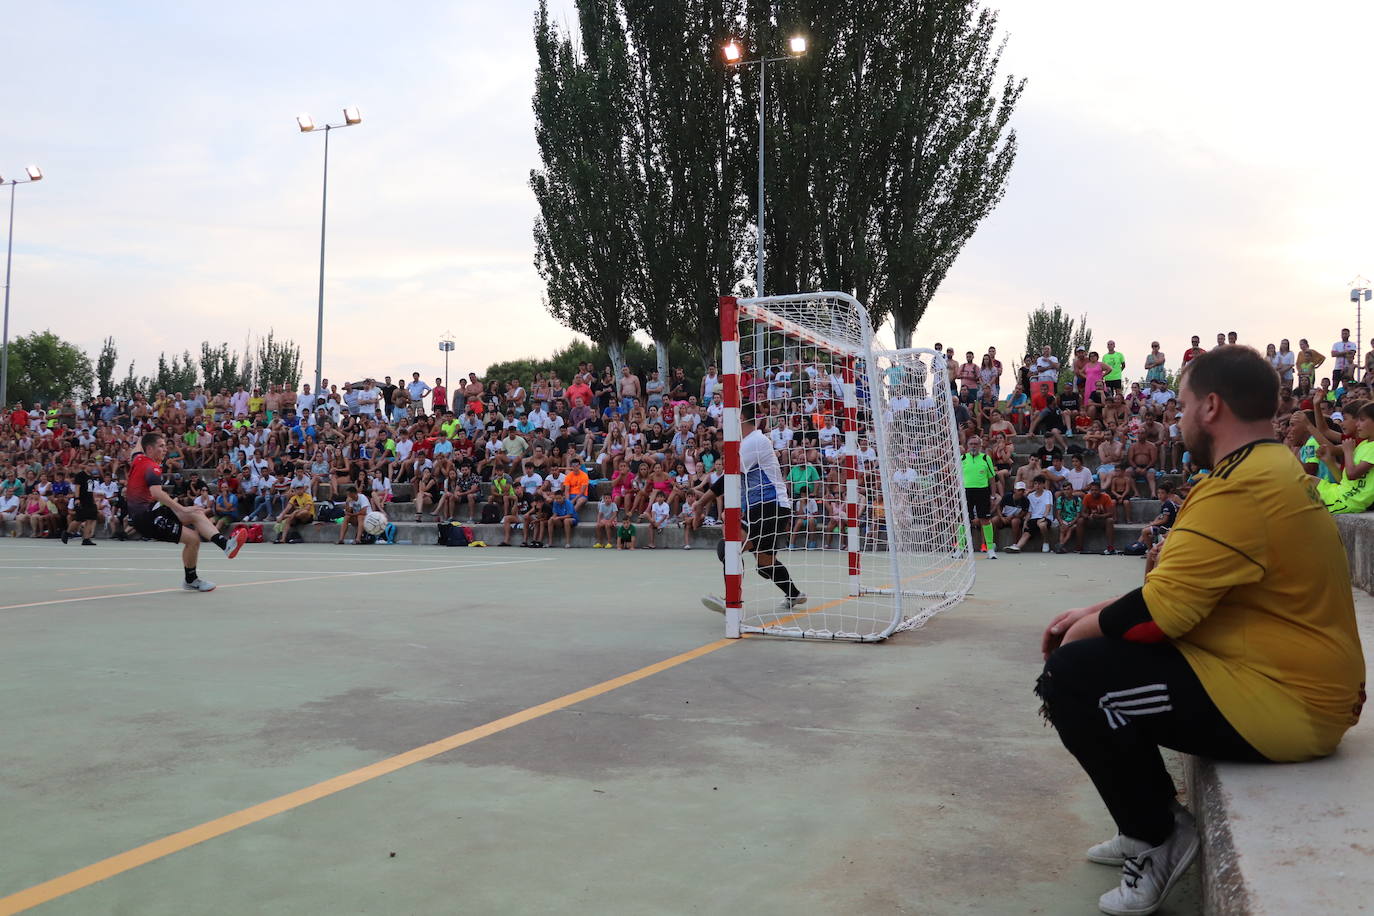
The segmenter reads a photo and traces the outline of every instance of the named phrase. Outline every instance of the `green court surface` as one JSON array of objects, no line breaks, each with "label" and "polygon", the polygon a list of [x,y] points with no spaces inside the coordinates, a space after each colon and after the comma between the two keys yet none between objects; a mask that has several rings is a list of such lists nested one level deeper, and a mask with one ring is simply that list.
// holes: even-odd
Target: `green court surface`
[{"label": "green court surface", "polygon": [[[0,554],[0,914],[415,914],[486,913],[705,914],[1089,914],[1118,873],[1082,860],[1083,849],[1114,832],[1088,781],[1037,714],[1038,636],[1053,612],[1137,585],[1144,564],[1127,558],[1027,555],[979,563],[974,595],[920,629],[873,646],[758,638],[723,641],[723,619],[699,606],[700,593],[719,590],[720,568],[712,552],[249,545],[234,562],[206,547],[199,571],[221,587],[208,595],[182,592],[178,550],[167,545],[102,543],[96,548],[4,540]],[[1195,881],[1177,889],[1163,913],[1197,913]]]}]

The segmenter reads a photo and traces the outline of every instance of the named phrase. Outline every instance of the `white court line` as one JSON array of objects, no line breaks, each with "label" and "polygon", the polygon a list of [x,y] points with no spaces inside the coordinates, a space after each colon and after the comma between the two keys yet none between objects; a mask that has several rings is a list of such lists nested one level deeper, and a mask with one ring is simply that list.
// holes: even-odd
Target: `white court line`
[{"label": "white court line", "polygon": [[[158,566],[122,567],[107,567],[85,566],[76,567],[62,566],[25,566],[5,568],[11,571],[61,571],[71,573],[82,573],[90,571],[109,571],[144,572],[167,575],[168,569]],[[256,573],[346,575],[352,573],[363,575],[372,574],[347,570],[271,569],[250,567],[239,564],[215,568],[215,575],[221,575],[227,573]],[[512,563],[526,563],[553,560],[550,558],[537,560],[533,558],[527,560],[516,560],[486,563],[482,562],[469,564],[455,565],[410,567],[390,571],[424,571],[435,569],[467,568],[494,565],[508,565]]]},{"label": "white court line", "polygon": [[[304,559],[349,562],[434,562],[434,559],[419,559],[402,555],[378,556],[361,556],[357,553],[348,552],[341,548],[339,552],[321,553],[299,553],[294,551],[262,553],[256,549],[249,554],[255,559],[278,561],[292,561]],[[121,555],[117,554],[83,552],[79,556],[108,560],[117,559],[124,560],[145,559],[148,555],[162,552],[149,550],[138,554]],[[25,558],[10,556],[0,556],[0,563],[20,563],[29,562]],[[430,557],[437,559],[442,554],[436,552],[427,552]],[[13,567],[0,567],[1,570]],[[500,548],[503,550],[516,548]],[[258,545],[245,545],[251,547]]]},{"label": "white court line", "polygon": [[[287,584],[296,582],[349,577],[364,577],[411,573],[418,571],[438,571],[489,566],[499,566],[551,561],[553,558],[532,558],[525,560],[517,560],[435,567],[422,570],[408,569],[362,572],[356,571],[344,571],[327,574],[219,585],[216,589],[224,589],[274,584]],[[184,591],[179,587],[125,593],[67,598],[0,606],[0,611],[129,597],[134,597]]]}]

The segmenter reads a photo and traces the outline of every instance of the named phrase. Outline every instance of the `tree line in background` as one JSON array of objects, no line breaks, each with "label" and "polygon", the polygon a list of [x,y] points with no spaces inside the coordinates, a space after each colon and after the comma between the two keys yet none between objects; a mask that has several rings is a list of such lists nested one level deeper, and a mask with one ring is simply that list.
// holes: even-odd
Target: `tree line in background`
[{"label": "tree line in background", "polygon": [[534,228],[535,264],[546,284],[545,306],[559,322],[603,345],[618,372],[636,330],[651,336],[660,372],[666,370],[670,345],[685,345],[700,366],[714,361],[719,341],[717,298],[722,293],[752,294],[757,196],[759,67],[727,68],[720,48],[734,38],[749,57],[782,56],[788,35],[803,33],[811,44],[806,56],[769,66],[766,117],[768,162],[765,294],[827,289],[851,292],[868,306],[876,324],[891,318],[897,346],[909,346],[913,330],[962,247],[1003,195],[1017,145],[1009,121],[1025,82],[998,75],[997,15],[974,0],[841,0],[819,5],[802,0],[576,0],[577,29],[559,29],[541,0],[534,32],[538,63],[533,104],[542,165],[530,175],[540,214]]},{"label": "tree line in background", "polygon": [[294,341],[278,339],[273,331],[255,341],[247,340],[241,353],[232,350],[227,342],[215,345],[203,341],[198,358],[189,351],[173,355],[159,354],[157,369],[153,375],[136,375],[136,362],[130,361],[124,378],[115,379],[119,351],[113,337],[105,338],[93,366],[85,350],[47,330],[18,337],[10,342],[8,399],[27,403],[71,397],[132,397],[135,393],[152,394],[158,390],[187,393],[197,387],[234,390],[237,386],[266,388],[270,384],[282,384],[294,389],[301,377],[301,349]]}]

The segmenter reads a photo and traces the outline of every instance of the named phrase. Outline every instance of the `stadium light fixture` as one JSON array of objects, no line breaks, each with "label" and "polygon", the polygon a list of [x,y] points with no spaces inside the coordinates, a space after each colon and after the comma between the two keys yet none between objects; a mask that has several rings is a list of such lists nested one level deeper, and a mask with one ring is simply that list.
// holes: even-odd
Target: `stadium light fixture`
[{"label": "stadium light fixture", "polygon": [[322,200],[320,260],[317,326],[317,345],[314,390],[317,394],[321,390],[322,374],[323,319],[327,212],[329,136],[333,130],[356,125],[362,122],[361,115],[357,106],[349,106],[342,109],[344,117],[344,123],[317,125],[309,114],[300,114],[297,119],[301,132],[306,133],[322,130],[325,135]]},{"label": "stadium light fixture", "polygon": [[798,35],[791,38],[789,44],[791,52],[795,55],[801,55],[806,53],[807,49],[807,39],[803,36]]},{"label": "stadium light fixture", "polygon": [[43,174],[40,168],[35,165],[30,165],[25,168],[30,182],[34,182],[42,180]]},{"label": "stadium light fixture", "polygon": [[723,53],[727,62],[732,63],[736,63],[740,61],[742,57],[742,52],[739,46],[736,42],[732,41],[723,46]]}]

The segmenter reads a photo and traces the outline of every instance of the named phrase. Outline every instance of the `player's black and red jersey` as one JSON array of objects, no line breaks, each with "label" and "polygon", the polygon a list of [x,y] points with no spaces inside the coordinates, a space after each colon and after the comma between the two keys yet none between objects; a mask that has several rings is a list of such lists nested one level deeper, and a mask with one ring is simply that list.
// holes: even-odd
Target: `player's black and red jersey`
[{"label": "player's black and red jersey", "polygon": [[139,454],[134,457],[128,477],[126,499],[129,515],[134,515],[151,510],[159,504],[150,491],[150,487],[163,485],[162,467],[144,454]]}]

